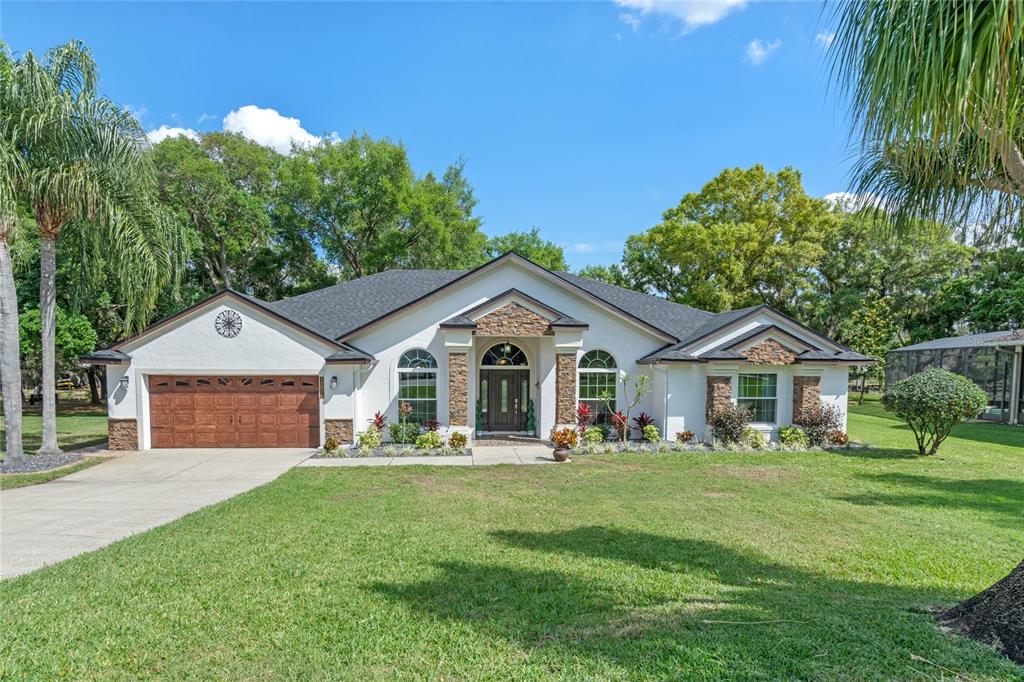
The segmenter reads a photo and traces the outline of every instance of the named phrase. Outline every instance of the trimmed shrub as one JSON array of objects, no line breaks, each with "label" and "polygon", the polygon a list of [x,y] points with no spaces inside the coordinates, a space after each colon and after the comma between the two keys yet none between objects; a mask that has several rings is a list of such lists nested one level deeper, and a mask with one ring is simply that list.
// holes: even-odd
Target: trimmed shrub
[{"label": "trimmed shrub", "polygon": [[419,428],[417,424],[405,422],[396,422],[388,425],[389,432],[391,443],[409,444],[414,442],[419,434]]},{"label": "trimmed shrub", "polygon": [[659,443],[661,440],[661,436],[657,427],[653,424],[647,424],[642,429],[643,439],[649,443]]},{"label": "trimmed shrub", "polygon": [[779,428],[779,442],[783,445],[794,447],[806,448],[810,446],[810,440],[804,430],[797,426],[784,426]]},{"label": "trimmed shrub", "polygon": [[460,451],[466,448],[468,440],[466,435],[461,432],[454,432],[450,434],[448,441],[448,446],[452,448]]},{"label": "trimmed shrub", "polygon": [[713,439],[725,443],[734,444],[742,442],[744,431],[751,421],[752,416],[749,410],[741,406],[733,405],[720,411],[712,417],[709,425],[712,433]]},{"label": "trimmed shrub", "polygon": [[846,446],[849,442],[849,436],[841,431],[837,430],[829,433],[829,439],[831,444],[837,446]]},{"label": "trimmed shrub", "polygon": [[324,450],[327,452],[332,452],[338,450],[340,446],[338,439],[332,436],[330,436],[325,439],[324,446]]},{"label": "trimmed shrub", "polygon": [[367,430],[360,434],[359,439],[359,449],[365,451],[369,451],[377,448],[381,446],[383,440],[381,430],[374,426],[370,426]]},{"label": "trimmed shrub", "polygon": [[677,432],[676,435],[677,442],[682,443],[688,443],[692,441],[694,437],[694,431],[686,430],[681,432]]},{"label": "trimmed shrub", "polygon": [[749,426],[743,429],[742,435],[741,444],[745,445],[754,449],[763,449],[767,447],[768,443],[768,437],[762,432]]},{"label": "trimmed shrub", "polygon": [[416,448],[421,449],[436,449],[441,447],[443,442],[440,434],[435,429],[424,433],[416,438],[415,443]]},{"label": "trimmed shrub", "polygon": [[586,444],[595,444],[603,442],[605,439],[604,431],[600,428],[595,426],[590,426],[583,432],[582,441]]},{"label": "trimmed shrub", "polygon": [[823,447],[831,443],[829,436],[833,432],[841,430],[843,418],[841,409],[833,405],[821,403],[814,407],[802,410],[794,422],[800,426],[806,434],[811,445],[817,447]]},{"label": "trimmed shrub", "polygon": [[884,394],[882,400],[882,406],[908,423],[914,433],[920,456],[934,454],[956,424],[966,419],[975,418],[983,412],[987,404],[987,396],[979,386],[965,377],[937,368],[932,368],[899,381]]}]

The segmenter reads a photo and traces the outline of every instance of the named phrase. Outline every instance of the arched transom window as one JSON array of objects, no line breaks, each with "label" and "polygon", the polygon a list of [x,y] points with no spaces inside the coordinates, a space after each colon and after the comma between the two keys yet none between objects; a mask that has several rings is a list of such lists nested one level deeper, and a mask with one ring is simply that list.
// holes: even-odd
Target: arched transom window
[{"label": "arched transom window", "polygon": [[[615,360],[610,354],[602,350],[592,350],[582,355],[578,367],[578,400],[591,406],[595,416],[595,423],[607,423],[612,412],[617,409],[618,370]],[[605,396],[612,396],[610,401],[604,400]]]},{"label": "arched transom window", "polygon": [[414,349],[404,353],[398,364],[398,398],[400,402],[407,402],[414,408],[408,420],[422,425],[429,421],[437,419],[437,364],[435,358],[424,349]]},{"label": "arched transom window", "polygon": [[481,364],[482,366],[493,367],[524,367],[529,365],[525,354],[519,347],[509,343],[503,343],[493,346],[484,353]]}]

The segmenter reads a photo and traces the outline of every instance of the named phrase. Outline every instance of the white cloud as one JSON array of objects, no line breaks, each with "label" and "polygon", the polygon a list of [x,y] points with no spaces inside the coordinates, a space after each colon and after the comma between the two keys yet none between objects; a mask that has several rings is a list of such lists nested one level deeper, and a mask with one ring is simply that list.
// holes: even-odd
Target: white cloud
[{"label": "white cloud", "polygon": [[208,120],[214,120],[218,117],[214,114],[210,114],[203,112],[205,113],[201,113],[197,120],[200,125]]},{"label": "white cloud", "polygon": [[629,26],[632,31],[638,31],[643,19],[639,15],[628,13],[623,13],[619,15],[619,19],[624,23]]},{"label": "white cloud", "polygon": [[757,65],[763,62],[775,51],[781,46],[782,42],[778,39],[769,42],[765,42],[759,39],[754,39],[748,44],[746,52],[747,57],[752,64]]},{"label": "white cloud", "polygon": [[199,133],[192,129],[177,127],[173,127],[162,124],[159,128],[147,132],[146,134],[152,144],[156,144],[167,138],[177,136],[183,136],[193,140],[199,140]]},{"label": "white cloud", "polygon": [[878,208],[884,208],[884,202],[880,197],[872,193],[854,193],[842,191],[827,194],[822,198],[834,206],[845,212],[854,212],[870,206]]},{"label": "white cloud", "polygon": [[293,143],[303,147],[317,144],[321,139],[302,128],[300,119],[284,116],[272,108],[263,108],[252,105],[246,105],[230,112],[223,118],[223,126],[226,131],[238,133],[262,145],[270,147],[281,153],[289,153]]},{"label": "white cloud", "polygon": [[583,243],[576,243],[565,246],[564,250],[569,253],[582,254],[609,253],[616,253],[621,251],[623,244],[618,241],[608,241],[600,243],[593,243],[589,242]]},{"label": "white cloud", "polygon": [[643,17],[654,15],[664,17],[671,21],[677,21],[683,24],[683,34],[689,33],[703,26],[715,23],[722,19],[734,10],[741,9],[747,4],[747,0],[615,0],[616,4],[632,11],[620,15],[620,19],[632,27],[637,26]]},{"label": "white cloud", "polygon": [[827,48],[831,46],[836,36],[835,32],[822,32],[816,34],[815,38],[815,42]]}]

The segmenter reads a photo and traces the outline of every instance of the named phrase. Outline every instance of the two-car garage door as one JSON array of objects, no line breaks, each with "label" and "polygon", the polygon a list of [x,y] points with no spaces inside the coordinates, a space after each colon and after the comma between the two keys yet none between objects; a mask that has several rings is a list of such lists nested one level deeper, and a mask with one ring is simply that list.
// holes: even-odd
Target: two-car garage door
[{"label": "two-car garage door", "polygon": [[149,376],[151,443],[153,448],[230,447],[318,447],[320,438],[319,419],[319,379],[315,376]]}]

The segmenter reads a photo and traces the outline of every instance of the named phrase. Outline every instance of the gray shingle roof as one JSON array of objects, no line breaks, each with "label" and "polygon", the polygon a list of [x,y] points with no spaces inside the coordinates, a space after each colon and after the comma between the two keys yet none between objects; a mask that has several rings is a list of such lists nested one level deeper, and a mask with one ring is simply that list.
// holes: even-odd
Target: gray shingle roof
[{"label": "gray shingle roof", "polygon": [[1024,331],[1016,331],[1007,330],[969,335],[942,338],[897,348],[889,352],[896,352],[978,347],[1004,345],[1024,345]]},{"label": "gray shingle roof", "polygon": [[374,357],[353,347],[343,344],[343,349],[329,355],[324,359],[329,363],[370,363]]},{"label": "gray shingle roof", "polygon": [[130,362],[130,356],[120,351],[112,349],[101,349],[80,357],[78,361],[83,364],[124,364]]}]

